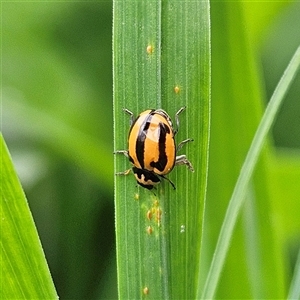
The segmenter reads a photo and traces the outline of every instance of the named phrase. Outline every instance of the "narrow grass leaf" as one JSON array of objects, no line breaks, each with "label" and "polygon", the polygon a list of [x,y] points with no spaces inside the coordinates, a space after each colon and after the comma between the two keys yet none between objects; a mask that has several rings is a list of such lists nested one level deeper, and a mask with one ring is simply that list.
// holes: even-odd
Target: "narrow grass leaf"
[{"label": "narrow grass leaf", "polygon": [[287,299],[290,300],[296,299],[300,299],[300,248],[299,250],[297,260],[295,267],[294,274],[290,287],[289,293]]},{"label": "narrow grass leaf", "polygon": [[0,263],[1,275],[0,298],[3,299],[58,299],[52,280],[37,233],[25,196],[16,174],[7,148],[1,135],[0,134],[1,160],[1,184],[0,188],[1,194],[0,212],[1,214],[1,233],[0,237],[1,257]]},{"label": "narrow grass leaf", "polygon": [[[137,186],[133,176],[116,176],[115,181],[116,231],[119,298],[141,298],[147,295],[147,299],[195,298],[198,280],[203,208],[206,189],[207,163],[208,159],[210,76],[210,43],[209,8],[208,1],[170,1],[166,2],[158,1],[137,2],[133,1],[114,1],[113,55],[114,71],[114,116],[115,150],[127,149],[127,135],[129,128],[129,117],[121,110],[126,107],[136,115],[144,110],[162,108],[169,113],[175,126],[174,116],[182,106],[188,107],[180,116],[180,124],[176,140],[176,144],[187,138],[193,138],[194,142],[186,145],[181,151],[194,165],[195,173],[190,172],[185,166],[176,167],[167,177],[175,183],[176,190],[166,181],[161,182],[154,193]],[[120,172],[129,169],[130,165],[127,158],[119,156],[115,158],[115,171]]]},{"label": "narrow grass leaf", "polygon": [[221,230],[215,252],[206,282],[202,296],[203,299],[209,299],[213,298],[218,282],[225,259],[229,246],[233,230],[241,207],[243,203],[249,182],[268,133],[275,119],[277,113],[285,95],[295,76],[300,64],[300,48],[298,48],[277,86],[260,123],[252,142],[233,192],[225,217]]}]

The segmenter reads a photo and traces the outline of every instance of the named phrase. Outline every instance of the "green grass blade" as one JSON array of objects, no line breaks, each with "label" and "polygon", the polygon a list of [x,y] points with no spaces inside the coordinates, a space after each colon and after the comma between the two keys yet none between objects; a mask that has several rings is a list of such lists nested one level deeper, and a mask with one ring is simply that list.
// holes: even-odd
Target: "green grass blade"
[{"label": "green grass blade", "polygon": [[[140,2],[128,1],[114,1],[114,35],[113,39],[114,63],[114,112],[115,142],[114,146],[116,150],[127,148],[127,135],[129,128],[129,118],[122,111],[123,107],[130,109],[136,115],[145,109],[154,108],[163,108],[173,117],[180,107],[187,106],[187,110],[180,116],[180,127],[175,139],[177,143],[191,136],[195,141],[186,146],[180,153],[185,153],[194,166],[196,173],[191,173],[184,167],[175,168],[168,177],[176,184],[175,192],[166,180],[160,184],[154,194],[137,186],[132,175],[115,178],[116,230],[119,298],[141,298],[145,293],[149,299],[188,298],[195,298],[197,290],[203,211],[206,188],[207,160],[209,129],[210,63],[210,46],[209,1],[171,1],[167,2],[153,1]],[[115,157],[115,171],[119,172],[127,169],[131,166],[125,157]]]},{"label": "green grass blade", "polygon": [[300,48],[298,48],[276,88],[272,97],[268,105],[252,142],[233,192],[226,214],[219,237],[212,263],[209,272],[202,296],[203,299],[211,299],[214,295],[225,259],[229,247],[230,241],[237,217],[244,200],[248,185],[252,175],[255,166],[267,135],[275,119],[275,117],[286,93],[295,76],[300,64]]},{"label": "green grass blade", "polygon": [[291,300],[296,299],[300,299],[300,248],[299,250],[297,260],[295,267],[294,274],[292,281],[287,299]]},{"label": "green grass blade", "polygon": [[0,138],[1,148],[1,234],[0,238],[1,246],[1,259],[0,263],[1,273],[0,299],[58,299],[37,233],[26,199],[12,164],[11,159],[1,134]]}]

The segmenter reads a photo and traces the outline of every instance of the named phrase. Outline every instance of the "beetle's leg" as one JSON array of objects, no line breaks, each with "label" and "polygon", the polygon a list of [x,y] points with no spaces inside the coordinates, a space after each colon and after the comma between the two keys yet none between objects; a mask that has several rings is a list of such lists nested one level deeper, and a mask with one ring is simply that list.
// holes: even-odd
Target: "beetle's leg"
[{"label": "beetle's leg", "polygon": [[[128,156],[128,151],[126,150],[118,150],[113,152],[115,153],[113,154],[124,154],[127,158]],[[121,172],[117,172],[116,175],[128,175],[130,173],[131,169],[128,169],[128,170]]]},{"label": "beetle's leg", "polygon": [[174,133],[175,136],[177,132],[178,132],[179,124],[179,114],[183,112],[186,108],[186,106],[184,106],[180,108],[175,115],[176,130],[175,128]]},{"label": "beetle's leg", "polygon": [[168,178],[163,175],[159,175],[159,176],[169,182],[172,186],[175,191],[176,188],[173,182]]},{"label": "beetle's leg", "polygon": [[176,153],[180,151],[181,149],[186,143],[194,141],[193,139],[189,138],[181,142],[177,145]]},{"label": "beetle's leg", "polygon": [[126,156],[127,157],[129,157],[128,152],[127,150],[117,150],[112,153],[117,154],[122,154]]},{"label": "beetle's leg", "polygon": [[[127,157],[129,157],[128,152],[127,150],[117,150],[113,152],[115,153],[113,154],[122,154],[126,156]],[[128,175],[130,173],[131,169],[129,169],[127,170],[122,172],[118,172],[114,174],[116,175]]]},{"label": "beetle's leg", "polygon": [[175,165],[186,165],[193,173],[194,171],[194,169],[192,165],[188,159],[187,160],[186,155],[179,155],[181,156],[176,156]]},{"label": "beetle's leg", "polygon": [[129,169],[127,170],[122,172],[118,172],[114,174],[116,175],[128,175],[131,171],[131,169]]},{"label": "beetle's leg", "polygon": [[[113,154],[122,154],[126,156],[127,158],[128,156],[128,151],[126,150],[118,150],[113,152],[115,153]],[[122,172],[118,172],[114,174],[116,175],[128,175],[130,173],[131,169],[129,169],[127,170]]]},{"label": "beetle's leg", "polygon": [[134,119],[134,114],[129,110],[125,108],[123,108],[123,111],[129,115],[130,115],[130,127],[133,123]]}]

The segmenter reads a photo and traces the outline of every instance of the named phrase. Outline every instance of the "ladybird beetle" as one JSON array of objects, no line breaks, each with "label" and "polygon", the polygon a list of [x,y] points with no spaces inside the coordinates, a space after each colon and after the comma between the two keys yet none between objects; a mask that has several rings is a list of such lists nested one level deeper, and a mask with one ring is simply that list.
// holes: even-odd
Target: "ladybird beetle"
[{"label": "ladybird beetle", "polygon": [[[130,123],[131,125],[128,138],[129,149],[116,151],[115,153],[120,153],[125,155],[133,165],[132,170],[139,185],[150,190],[161,181],[160,178],[167,180],[175,190],[175,186],[172,181],[165,177],[172,170],[175,165],[185,165],[193,172],[194,170],[192,165],[186,157],[186,155],[180,155],[176,156],[177,152],[188,142],[193,141],[192,139],[187,139],[183,141],[176,146],[174,137],[178,131],[179,123],[179,114],[187,108],[183,106],[175,115],[176,129],[174,129],[170,116],[163,109],[151,109],[141,112],[136,119],[132,112],[127,109],[122,109],[129,115],[131,119]],[[117,175],[126,175],[131,171],[128,170],[123,172],[117,173]]]}]

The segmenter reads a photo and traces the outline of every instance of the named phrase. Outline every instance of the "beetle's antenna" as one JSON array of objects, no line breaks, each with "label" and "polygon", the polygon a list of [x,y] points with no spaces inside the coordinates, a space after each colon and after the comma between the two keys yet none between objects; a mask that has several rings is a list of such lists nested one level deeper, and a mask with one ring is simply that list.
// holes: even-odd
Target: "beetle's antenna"
[{"label": "beetle's antenna", "polygon": [[173,182],[169,179],[163,175],[159,175],[159,176],[169,182],[172,186],[175,191],[176,188]]}]

